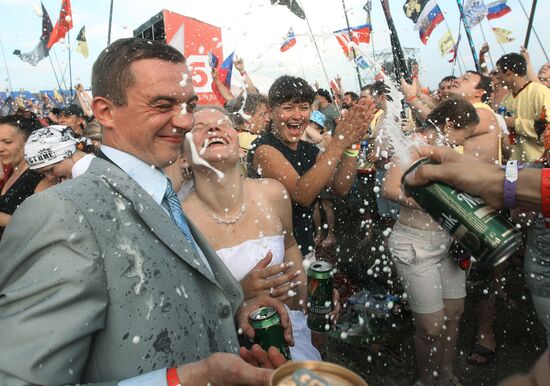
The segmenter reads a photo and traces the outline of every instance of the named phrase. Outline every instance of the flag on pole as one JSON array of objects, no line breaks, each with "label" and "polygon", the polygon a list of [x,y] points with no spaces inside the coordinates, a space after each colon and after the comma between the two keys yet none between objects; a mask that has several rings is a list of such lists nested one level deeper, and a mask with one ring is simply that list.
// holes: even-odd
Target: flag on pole
[{"label": "flag on pole", "polygon": [[495,35],[497,42],[502,43],[507,43],[511,42],[515,40],[513,36],[511,36],[512,32],[512,31],[504,29],[505,28],[499,28],[493,27],[492,29]]},{"label": "flag on pole", "polygon": [[429,0],[424,7],[414,28],[419,30],[420,38],[423,43],[427,44],[428,39],[435,28],[438,25],[444,20],[444,16],[440,9],[435,0]]},{"label": "flag on pole", "polygon": [[440,52],[442,57],[446,55],[453,48],[455,43],[454,39],[450,30],[447,30],[447,31],[440,40],[439,42],[439,46]]},{"label": "flag on pole", "polygon": [[340,90],[338,86],[338,84],[335,79],[331,79],[329,83],[329,86],[331,90],[333,95],[340,95]]},{"label": "flag on pole", "polygon": [[[222,63],[220,67],[218,68],[217,72],[217,76],[229,90],[231,86],[231,82],[234,57],[234,52],[232,52]],[[219,91],[218,87],[216,86],[215,82],[212,82],[212,90],[221,104],[224,105],[226,101],[225,100]]]},{"label": "flag on pole", "polygon": [[365,69],[369,68],[369,65],[366,59],[362,56],[358,56],[356,59],[356,62],[359,67],[363,69]]},{"label": "flag on pole", "polygon": [[20,50],[14,50],[13,54],[17,55],[22,61],[30,63],[32,66],[36,66],[41,60],[49,55],[49,49],[47,46],[53,28],[51,20],[43,4],[41,2],[42,10],[42,33],[39,41],[37,45],[30,51],[22,54]]},{"label": "flag on pole", "polygon": [[425,7],[429,0],[407,0],[404,5],[403,8],[405,15],[409,18],[416,24]]},{"label": "flag on pole", "polygon": [[290,11],[294,14],[302,19],[305,19],[305,13],[296,0],[271,0],[271,5],[283,5],[289,8]]},{"label": "flag on pole", "polygon": [[511,12],[511,8],[506,4],[508,0],[497,0],[492,2],[486,7],[488,8],[487,19],[491,20],[502,17],[510,12]]},{"label": "flag on pole", "polygon": [[371,14],[372,4],[372,0],[366,0],[368,1],[364,4],[363,8],[367,14],[366,23],[366,24],[371,25]]},{"label": "flag on pole", "polygon": [[370,36],[371,28],[370,24],[364,24],[359,26],[353,27],[348,30],[347,28],[335,31],[333,31],[338,41],[342,47],[346,56],[348,56],[351,52],[351,44],[352,42],[357,45],[364,43],[368,44],[370,41]]},{"label": "flag on pole", "polygon": [[77,48],[76,46],[75,51],[81,53],[85,59],[86,58],[87,58],[89,54],[88,46],[87,41],[85,35],[85,26],[83,26],[79,32],[76,38],[77,44]]},{"label": "flag on pole", "polygon": [[354,57],[353,56],[350,37],[349,38],[349,34],[346,30],[346,32],[339,33],[335,35],[335,36],[343,51],[347,59],[350,60]]},{"label": "flag on pole", "polygon": [[71,9],[70,0],[62,0],[61,8],[59,18],[54,27],[50,36],[47,46],[48,50],[50,48],[61,39],[63,39],[68,31],[73,28],[72,16]]},{"label": "flag on pole", "polygon": [[486,17],[488,13],[488,9],[483,0],[468,0],[464,8],[464,15],[467,23],[470,28],[472,28],[478,24]]},{"label": "flag on pole", "polygon": [[297,41],[292,27],[291,27],[288,32],[286,37],[285,38],[281,47],[280,46],[280,51],[283,52],[287,51],[295,45]]},{"label": "flag on pole", "polygon": [[452,54],[452,55],[451,59],[448,60],[448,62],[452,63],[456,61],[458,53],[458,48],[460,43],[461,37],[460,31],[456,42],[449,52],[447,53]]}]

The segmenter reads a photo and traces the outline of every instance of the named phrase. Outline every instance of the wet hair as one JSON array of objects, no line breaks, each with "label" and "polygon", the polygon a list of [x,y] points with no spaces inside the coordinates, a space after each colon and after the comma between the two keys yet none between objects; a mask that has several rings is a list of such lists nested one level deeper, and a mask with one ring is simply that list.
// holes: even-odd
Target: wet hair
[{"label": "wet hair", "polygon": [[38,129],[42,128],[42,125],[34,113],[30,112],[24,115],[20,114],[16,114],[0,117],[0,125],[9,125],[17,128],[20,133],[24,136],[26,141],[31,134],[31,133]]},{"label": "wet hair", "polygon": [[475,125],[479,124],[479,117],[474,106],[467,101],[461,98],[452,98],[438,104],[435,109],[431,111],[426,120],[441,128],[448,122],[452,122],[455,129],[464,129],[470,125],[475,124]]},{"label": "wet hair", "polygon": [[480,79],[478,83],[475,88],[480,89],[484,91],[484,93],[481,98],[482,102],[487,103],[488,103],[492,94],[493,90],[493,84],[492,79],[488,76],[482,74],[482,73],[475,71],[467,71],[467,73],[472,74],[478,75]]},{"label": "wet hair", "polygon": [[210,110],[215,110],[222,113],[224,115],[230,119],[234,127],[235,123],[232,117],[233,114],[224,108],[218,105],[200,105],[202,106],[198,106],[194,109],[193,114],[194,114],[201,111]]},{"label": "wet hair", "polygon": [[392,101],[391,95],[390,97],[389,94],[390,90],[389,88],[383,81],[379,80],[371,84],[366,85],[361,88],[361,92],[366,91],[370,93],[372,97],[377,97],[382,95],[386,95],[387,100]]},{"label": "wet hair", "polygon": [[447,82],[451,82],[457,79],[457,77],[453,75],[449,75],[442,78],[438,84],[439,89],[440,88],[442,84]]},{"label": "wet hair", "polygon": [[315,92],[311,86],[302,78],[284,75],[274,81],[274,82],[270,88],[268,94],[269,107],[279,106],[286,102],[301,103],[305,102],[312,104],[315,98]]},{"label": "wet hair", "polygon": [[268,98],[262,94],[256,93],[248,94],[244,104],[243,110],[245,114],[251,115],[255,114],[260,106],[263,104],[268,105],[269,103]]},{"label": "wet hair", "polygon": [[519,76],[525,76],[527,73],[527,64],[525,58],[521,54],[515,53],[509,53],[504,55],[496,61],[496,66],[503,70],[508,70]]},{"label": "wet hair", "polygon": [[329,102],[327,103],[332,103],[332,98],[331,94],[328,90],[320,88],[316,91],[316,95],[318,95],[323,97]]},{"label": "wet hair", "polygon": [[185,63],[185,58],[177,49],[159,41],[155,41],[139,38],[126,38],[117,40],[104,49],[100,54],[94,63],[92,70],[91,84],[93,96],[100,96],[110,100],[115,106],[125,106],[127,102],[126,93],[128,88],[134,84],[135,80],[130,68],[133,63],[140,60],[149,59],[159,59],[167,62],[176,63]]},{"label": "wet hair", "polygon": [[344,93],[344,96],[348,96],[349,95],[353,101],[358,101],[359,97],[359,95],[354,92],[350,91]]}]

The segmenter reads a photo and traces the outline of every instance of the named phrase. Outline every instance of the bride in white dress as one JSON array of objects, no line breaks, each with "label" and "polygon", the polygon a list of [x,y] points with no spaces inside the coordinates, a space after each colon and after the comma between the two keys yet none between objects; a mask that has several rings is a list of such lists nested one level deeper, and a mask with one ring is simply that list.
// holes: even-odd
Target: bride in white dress
[{"label": "bride in white dress", "polygon": [[[292,233],[292,212],[290,199],[283,185],[274,180],[264,179],[255,180],[242,178],[239,165],[239,146],[237,134],[226,111],[216,106],[199,107],[193,114],[195,121],[192,132],[192,145],[186,140],[185,155],[191,166],[195,187],[187,196],[183,203],[184,212],[200,230],[241,285],[246,299],[264,292],[282,301],[289,309],[295,343],[290,349],[293,360],[321,360],[320,352],[311,344],[311,332],[307,326],[303,309],[307,298],[306,279],[301,254]],[[214,169],[223,173],[223,178],[219,178]],[[193,145],[197,151],[193,159]],[[212,166],[205,167],[204,160]],[[197,158],[198,153],[203,160]]]}]

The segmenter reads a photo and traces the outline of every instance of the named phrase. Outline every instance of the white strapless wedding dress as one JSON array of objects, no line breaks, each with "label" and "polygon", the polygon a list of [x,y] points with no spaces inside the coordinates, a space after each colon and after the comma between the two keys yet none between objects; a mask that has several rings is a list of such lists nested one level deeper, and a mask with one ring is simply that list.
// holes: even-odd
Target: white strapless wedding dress
[{"label": "white strapless wedding dress", "polygon": [[[258,239],[248,240],[236,246],[217,250],[217,253],[233,275],[239,281],[259,263],[266,255],[270,250],[273,255],[270,265],[279,264],[283,262],[285,248],[284,243],[284,236],[269,236]],[[295,346],[290,348],[291,356],[294,361],[315,360],[322,360],[319,351],[311,344],[311,332],[306,323],[306,317],[302,311],[296,310],[290,310],[287,306],[292,324]]]}]

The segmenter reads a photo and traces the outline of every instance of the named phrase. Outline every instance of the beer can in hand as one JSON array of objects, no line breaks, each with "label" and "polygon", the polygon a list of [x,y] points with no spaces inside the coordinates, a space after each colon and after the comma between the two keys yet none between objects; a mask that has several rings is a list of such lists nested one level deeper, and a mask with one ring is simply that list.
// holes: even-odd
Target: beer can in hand
[{"label": "beer can in hand", "polygon": [[307,291],[308,295],[307,304],[308,311],[307,318],[307,325],[312,331],[321,332],[327,332],[330,328],[330,313],[332,310],[333,286],[333,268],[330,263],[323,261],[316,261],[311,263],[307,271]]},{"label": "beer can in hand", "polygon": [[457,190],[443,183],[433,182],[425,186],[415,187],[411,186],[406,183],[405,177],[419,166],[428,163],[436,164],[436,161],[426,158],[422,158],[413,163],[403,176],[401,181],[405,193],[414,198],[416,202],[468,252],[472,255],[485,267],[495,266],[504,261],[520,248],[521,242],[521,234],[512,223],[502,216],[478,197]]},{"label": "beer can in hand", "polygon": [[270,307],[262,307],[252,312],[249,317],[250,322],[255,331],[254,343],[258,344],[266,351],[272,346],[276,347],[287,360],[291,360],[291,356],[289,348],[284,337],[284,331],[280,321],[280,316],[274,308]]}]

